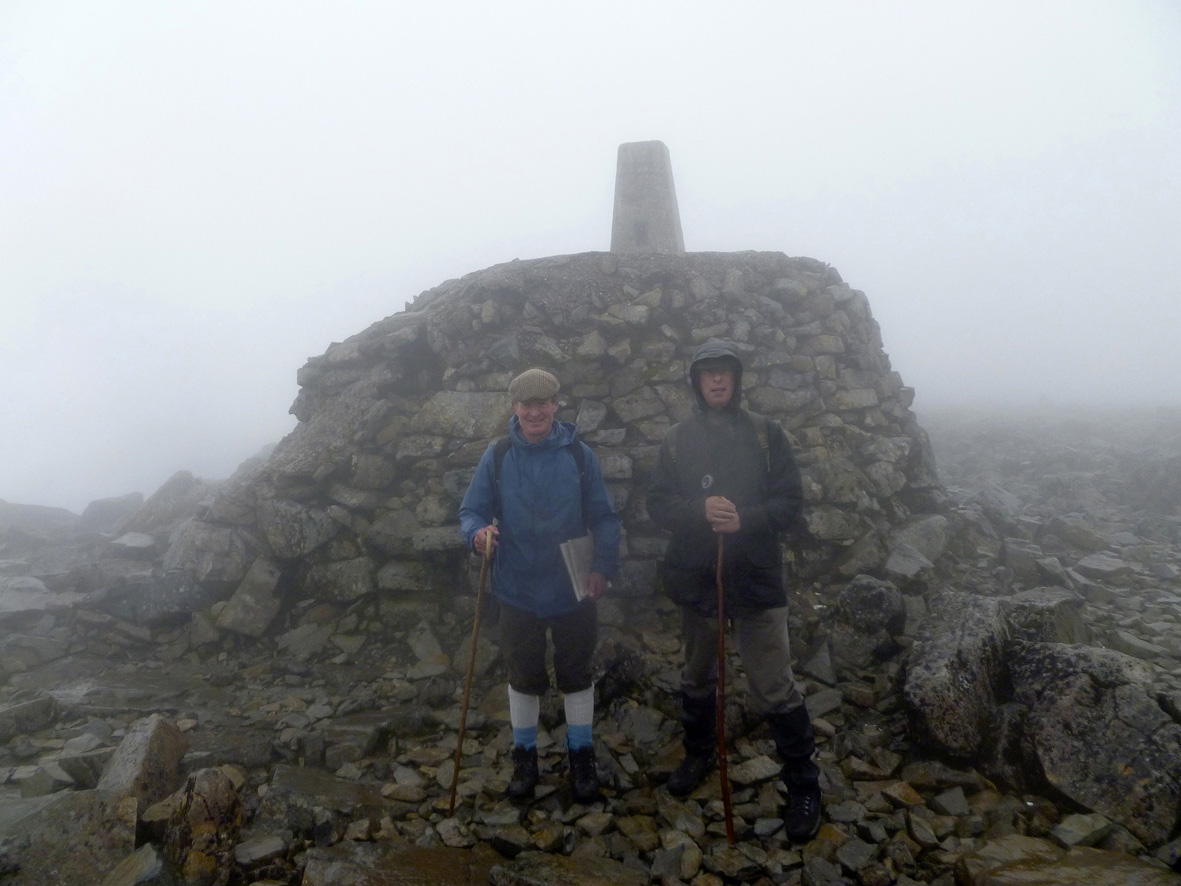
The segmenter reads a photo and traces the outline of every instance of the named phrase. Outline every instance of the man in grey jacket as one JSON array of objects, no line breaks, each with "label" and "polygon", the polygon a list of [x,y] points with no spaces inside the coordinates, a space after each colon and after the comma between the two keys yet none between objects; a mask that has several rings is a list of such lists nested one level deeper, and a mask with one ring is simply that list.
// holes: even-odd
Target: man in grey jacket
[{"label": "man in grey jacket", "polygon": [[694,416],[668,430],[646,504],[654,522],[672,533],[661,571],[665,590],[680,607],[686,660],[681,679],[685,759],[668,781],[669,791],[682,796],[691,792],[716,763],[717,600],[716,577],[719,533],[724,537],[723,580],[726,615],[732,619],[753,705],[766,717],[782,763],[782,776],[790,797],[784,812],[785,833],[793,840],[809,840],[819,829],[821,795],[812,724],[791,670],[786,598],[779,535],[798,519],[803,501],[800,474],[785,435],[775,422],[740,408],[743,365],[733,344],[711,340],[696,350],[688,375],[698,404]]}]

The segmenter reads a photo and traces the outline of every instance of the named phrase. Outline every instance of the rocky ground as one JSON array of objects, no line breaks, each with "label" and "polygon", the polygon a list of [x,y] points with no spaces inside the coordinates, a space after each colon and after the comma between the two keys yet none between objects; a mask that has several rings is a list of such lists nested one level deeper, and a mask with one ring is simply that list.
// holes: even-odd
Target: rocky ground
[{"label": "rocky ground", "polygon": [[77,533],[61,514],[38,511],[22,529],[11,514],[0,540],[0,883],[531,884],[535,883],[796,884],[1173,883],[1181,844],[1175,836],[1148,846],[1130,829],[1050,788],[987,778],[981,762],[938,755],[913,726],[903,693],[909,650],[922,641],[926,605],[947,588],[997,598],[1048,585],[1071,593],[1091,645],[1120,651],[1142,663],[1161,708],[1181,723],[1181,417],[1167,412],[1083,419],[1039,413],[1035,416],[923,415],[950,498],[953,540],[940,562],[897,582],[907,617],[861,666],[829,641],[841,585],[803,587],[792,601],[797,663],[820,739],[825,806],[822,832],[807,845],[790,845],[782,835],[783,790],[768,733],[744,712],[740,667],[734,662],[728,722],[736,845],[728,845],[717,776],[680,802],[661,787],[680,757],[676,697],[679,650],[675,610],[661,598],[608,599],[602,604],[595,736],[604,799],[588,806],[572,803],[565,779],[561,699],[547,696],[542,708],[542,784],[534,802],[517,806],[500,797],[511,769],[507,698],[492,606],[484,611],[454,815],[449,796],[475,600],[474,583],[450,598],[366,597],[346,606],[295,600],[283,615],[283,627],[257,639],[220,634],[202,618],[151,629],[87,607],[84,592],[52,581],[109,558],[112,538]]}]

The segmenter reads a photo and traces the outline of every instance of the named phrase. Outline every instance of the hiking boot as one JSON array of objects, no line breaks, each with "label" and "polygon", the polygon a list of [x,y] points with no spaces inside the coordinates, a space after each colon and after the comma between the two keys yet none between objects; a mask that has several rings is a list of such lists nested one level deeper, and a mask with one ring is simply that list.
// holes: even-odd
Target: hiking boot
[{"label": "hiking boot", "polygon": [[818,783],[789,786],[789,799],[783,811],[784,829],[786,836],[794,842],[807,842],[817,835],[820,826],[821,808],[821,792]]},{"label": "hiking boot", "polygon": [[716,760],[716,754],[712,753],[700,754],[687,753],[682,762],[670,776],[666,785],[669,792],[678,797],[684,797],[691,793],[714,767]]},{"label": "hiking boot", "polygon": [[598,799],[600,787],[595,756],[593,746],[568,750],[571,783],[574,800],[580,803],[588,804]]},{"label": "hiking boot", "polygon": [[537,748],[527,749],[521,745],[515,745],[512,750],[511,757],[514,764],[513,775],[506,789],[506,796],[515,799],[524,799],[532,796],[539,779],[538,757]]}]

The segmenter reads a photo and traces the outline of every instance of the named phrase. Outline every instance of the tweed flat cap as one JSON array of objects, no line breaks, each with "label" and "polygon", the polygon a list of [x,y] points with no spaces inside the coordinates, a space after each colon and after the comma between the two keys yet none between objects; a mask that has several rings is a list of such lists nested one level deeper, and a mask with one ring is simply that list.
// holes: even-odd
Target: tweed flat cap
[{"label": "tweed flat cap", "polygon": [[509,386],[510,399],[514,402],[523,402],[536,399],[548,399],[556,396],[560,388],[560,384],[557,378],[552,374],[539,368],[531,368],[521,373],[512,380]]}]

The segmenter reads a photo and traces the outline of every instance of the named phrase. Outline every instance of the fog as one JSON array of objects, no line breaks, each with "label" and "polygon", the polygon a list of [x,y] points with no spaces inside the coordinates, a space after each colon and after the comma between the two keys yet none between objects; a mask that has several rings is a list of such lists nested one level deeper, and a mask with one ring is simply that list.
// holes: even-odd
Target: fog
[{"label": "fog", "polygon": [[617,145],[657,138],[669,145],[687,250],[773,250],[825,260],[868,297],[893,365],[917,392],[916,409],[946,405],[1160,406],[1181,404],[1181,7],[1174,2],[804,3],[434,3],[180,3],[5,1],[0,22],[0,500],[82,509],[90,499],[155,489],[178,468],[215,480],[291,429],[298,367],[441,281],[506,260],[608,249]]}]

